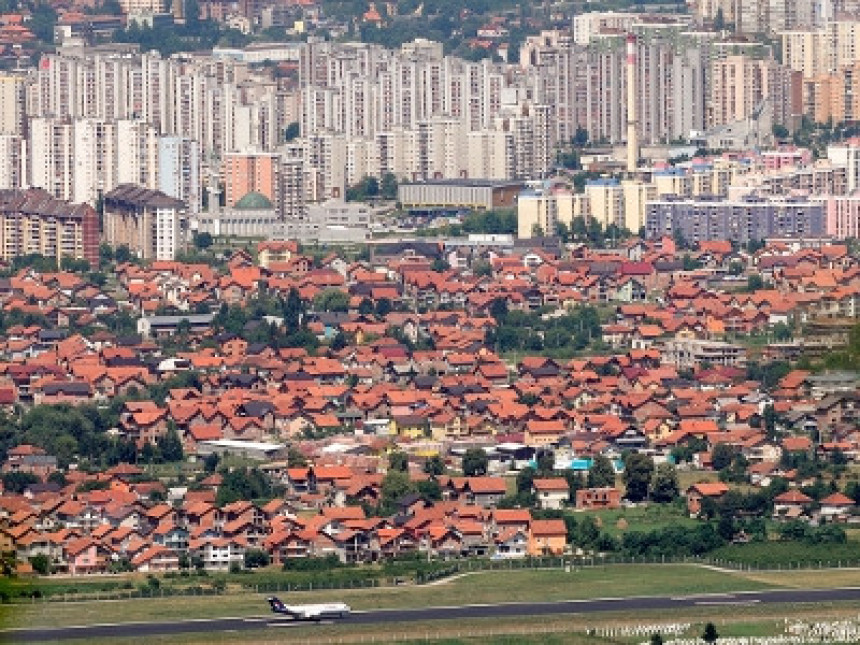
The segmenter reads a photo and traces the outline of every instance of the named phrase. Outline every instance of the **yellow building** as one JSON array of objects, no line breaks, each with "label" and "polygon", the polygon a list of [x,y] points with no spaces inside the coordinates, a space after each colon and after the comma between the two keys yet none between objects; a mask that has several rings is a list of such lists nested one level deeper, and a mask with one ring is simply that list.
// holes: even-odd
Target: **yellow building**
[{"label": "yellow building", "polygon": [[563,223],[570,227],[575,217],[586,217],[588,213],[586,196],[579,194],[573,194],[566,189],[561,188],[528,190],[519,194],[517,205],[518,213],[518,238],[527,239],[534,237],[537,232],[546,235],[556,235],[558,223]]},{"label": "yellow building", "polygon": [[427,418],[416,415],[403,415],[401,416],[394,416],[391,420],[392,434],[411,439],[418,439],[425,438],[429,432],[429,426]]},{"label": "yellow building", "polygon": [[619,181],[614,179],[599,179],[587,183],[585,187],[585,194],[588,200],[589,215],[606,227],[612,224],[623,227],[625,223],[624,200],[624,192]]},{"label": "yellow building", "polygon": [[636,180],[626,180],[621,182],[624,202],[624,227],[635,234],[639,232],[645,225],[646,203],[658,198],[658,190],[654,183],[647,183]]}]

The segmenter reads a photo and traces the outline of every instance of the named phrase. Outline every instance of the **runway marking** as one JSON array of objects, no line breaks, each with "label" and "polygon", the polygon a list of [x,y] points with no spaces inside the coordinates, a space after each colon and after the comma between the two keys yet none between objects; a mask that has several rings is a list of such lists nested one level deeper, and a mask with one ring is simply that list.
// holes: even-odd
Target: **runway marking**
[{"label": "runway marking", "polygon": [[694,603],[697,605],[741,605],[739,606],[751,605],[762,602],[757,599],[750,599],[748,600],[734,600],[720,601],[716,600],[712,601],[698,601]]},{"label": "runway marking", "polygon": [[288,621],[282,621],[280,622],[272,622],[266,623],[266,627],[275,627],[292,628],[301,626],[301,623]]}]

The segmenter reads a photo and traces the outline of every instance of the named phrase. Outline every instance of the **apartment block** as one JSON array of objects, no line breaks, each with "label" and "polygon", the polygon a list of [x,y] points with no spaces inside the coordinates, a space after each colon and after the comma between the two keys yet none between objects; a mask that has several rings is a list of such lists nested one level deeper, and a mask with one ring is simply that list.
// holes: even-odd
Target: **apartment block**
[{"label": "apartment block", "polygon": [[91,266],[97,266],[99,261],[99,216],[91,206],[84,204],[74,204],[56,199],[45,190],[37,189],[22,190],[0,190],[0,258],[7,261],[15,257],[34,253],[56,259],[58,264],[65,258],[82,259],[87,260]]},{"label": "apartment block", "polygon": [[800,73],[807,79],[837,73],[842,69],[855,64],[860,53],[860,19],[839,19],[814,28],[790,29],[781,33],[783,64]]},{"label": "apartment block", "polygon": [[188,241],[188,219],[185,203],[162,192],[125,184],[117,187],[104,196],[104,241],[113,247],[126,246],[142,260],[173,260],[177,252],[186,248]]},{"label": "apartment block", "polygon": [[860,139],[854,138],[843,142],[829,145],[827,149],[827,156],[829,161],[835,166],[839,168],[843,168],[845,173],[845,186],[843,191],[832,191],[832,194],[838,194],[853,193],[860,188]]},{"label": "apartment block", "polygon": [[707,124],[709,129],[749,119],[766,104],[770,106],[774,123],[792,128],[798,123],[803,111],[801,74],[780,65],[772,59],[758,59],[743,55],[732,55],[712,60],[710,64],[710,88],[707,113]]},{"label": "apartment block", "polygon": [[546,186],[539,188],[530,188],[520,193],[517,202],[518,228],[518,238],[527,239],[541,235],[555,236],[558,231],[558,225],[562,223],[570,227],[575,217],[587,217],[586,209],[588,198],[581,194],[575,195],[560,187],[554,188]]},{"label": "apartment block", "polygon": [[0,74],[0,135],[15,135],[22,136],[26,135],[27,120],[26,101],[27,79],[23,74]]},{"label": "apartment block", "polygon": [[841,68],[838,72],[831,74],[822,74],[803,81],[803,95],[804,113],[818,123],[854,121],[860,120],[860,62],[855,63]]},{"label": "apartment block", "polygon": [[852,238],[860,238],[860,195],[852,194],[851,195],[829,196],[820,199],[824,206],[826,214],[826,221],[825,234],[841,240]]},{"label": "apartment block", "polygon": [[278,201],[280,161],[280,156],[275,153],[251,152],[235,152],[226,154],[223,164],[223,171],[222,175],[225,186],[226,207],[233,207],[236,202],[247,194],[253,192],[261,193],[274,202]]},{"label": "apartment block", "polygon": [[169,196],[184,202],[192,215],[201,211],[202,199],[201,157],[199,142],[182,136],[168,136],[159,138],[158,145],[158,190]]},{"label": "apartment block", "polygon": [[484,180],[440,180],[411,183],[401,183],[398,187],[398,200],[405,210],[429,212],[436,211],[487,210],[511,208],[516,205],[518,195],[524,185],[520,182],[496,182]]},{"label": "apartment block", "polygon": [[0,134],[0,189],[17,189],[25,187],[27,182],[26,142],[21,136],[9,134]]},{"label": "apartment block", "polygon": [[712,240],[732,240],[740,243],[771,238],[799,238],[822,236],[825,231],[824,206],[819,202],[798,198],[767,199],[754,195],[748,195],[740,199],[731,201],[703,197],[694,199],[666,198],[647,203],[646,234],[651,239],[679,235],[690,243]]},{"label": "apartment block", "polygon": [[588,182],[585,187],[585,194],[588,201],[589,215],[605,227],[612,225],[623,227],[625,223],[624,198],[624,191],[620,182],[614,179],[599,179]]}]

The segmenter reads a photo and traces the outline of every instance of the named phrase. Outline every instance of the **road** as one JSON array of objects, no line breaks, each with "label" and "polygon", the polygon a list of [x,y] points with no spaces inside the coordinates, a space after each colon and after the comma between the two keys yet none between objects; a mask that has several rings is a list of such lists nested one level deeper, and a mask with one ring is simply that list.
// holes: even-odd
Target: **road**
[{"label": "road", "polygon": [[[356,611],[342,621],[349,624],[378,624],[440,620],[571,614],[581,615],[593,613],[616,611],[663,610],[671,611],[702,606],[725,606],[728,610],[732,607],[759,604],[796,603],[814,603],[844,601],[860,601],[860,587],[808,590],[775,590],[682,596],[650,596],[550,602],[527,602],[404,609]],[[235,632],[306,625],[306,623],[274,615],[263,615],[252,617],[232,617],[162,622],[115,623],[56,628],[29,628],[0,631],[0,642],[20,643],[99,638],[133,638],[137,640],[147,636],[208,632]]]}]

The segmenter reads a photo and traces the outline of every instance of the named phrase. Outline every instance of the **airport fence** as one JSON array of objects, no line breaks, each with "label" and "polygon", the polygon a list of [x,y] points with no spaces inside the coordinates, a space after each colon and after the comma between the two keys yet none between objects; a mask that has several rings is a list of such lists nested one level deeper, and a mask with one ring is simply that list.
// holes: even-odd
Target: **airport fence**
[{"label": "airport fence", "polygon": [[[62,581],[49,579],[0,591],[0,603],[72,602],[158,598],[219,596],[240,593],[270,594],[328,590],[342,590],[409,585],[421,585],[472,572],[535,569],[575,572],[587,568],[627,565],[660,565],[695,564],[735,571],[781,571],[850,568],[860,568],[860,559],[827,560],[778,563],[749,563],[708,557],[624,557],[615,555],[597,556],[567,556],[491,559],[485,558],[415,561],[416,571],[409,572],[407,561],[394,568],[396,574],[386,573],[384,566],[370,576],[367,565],[338,569],[338,576],[327,578],[324,573],[312,579],[291,580],[288,573],[275,572],[236,574],[198,578],[191,584],[182,584],[192,577],[157,578],[153,576],[136,586],[130,580],[106,575],[102,578],[94,577],[79,580],[68,578]],[[357,573],[355,577],[346,576],[351,569]]]}]

